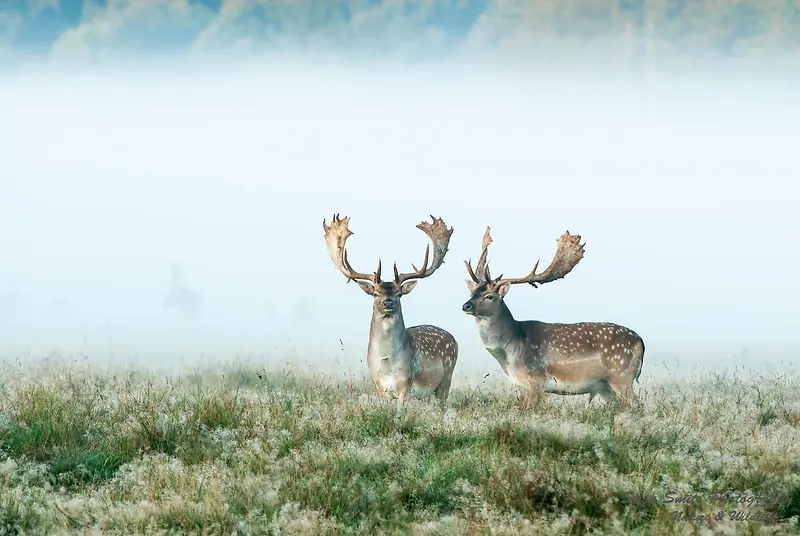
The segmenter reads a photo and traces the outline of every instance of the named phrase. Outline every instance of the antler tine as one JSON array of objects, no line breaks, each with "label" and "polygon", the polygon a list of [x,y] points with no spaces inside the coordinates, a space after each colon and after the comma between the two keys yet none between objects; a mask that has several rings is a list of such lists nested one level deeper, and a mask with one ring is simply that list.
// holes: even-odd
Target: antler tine
[{"label": "antler tine", "polygon": [[572,235],[567,231],[557,240],[558,244],[556,252],[553,259],[548,267],[541,274],[535,274],[540,262],[538,259],[531,272],[526,276],[521,278],[503,279],[498,279],[498,282],[515,284],[520,283],[528,283],[536,288],[536,285],[551,282],[564,277],[578,264],[585,254],[584,245],[580,243],[581,235]]},{"label": "antler tine", "polygon": [[477,272],[480,273],[486,271],[487,266],[488,247],[493,241],[490,234],[490,228],[488,225],[482,239],[482,250],[477,263],[476,268]]},{"label": "antler tine", "polygon": [[326,224],[325,218],[322,223],[325,234],[326,246],[334,266],[349,280],[361,280],[370,281],[376,283],[380,282],[380,278],[376,277],[380,271],[380,260],[377,274],[368,274],[355,271],[350,264],[348,260],[348,256],[345,244],[350,235],[355,234],[347,228],[350,217],[340,218],[339,213],[333,215],[330,225]]},{"label": "antler tine", "polygon": [[471,263],[471,259],[468,261],[464,261],[469,274],[475,283],[482,283],[490,280],[488,273],[488,266],[487,262],[488,248],[493,241],[490,235],[490,227],[487,227],[482,240],[482,250],[477,262],[475,269],[473,270]]},{"label": "antler tine", "polygon": [[[436,269],[430,269],[428,266],[430,246],[426,244],[426,248],[422,268],[418,269],[412,264],[414,272],[408,273],[399,273],[396,269],[396,262],[395,265],[395,283],[399,285],[408,280],[413,279],[419,279],[430,276]],[[429,271],[430,273],[425,274]]]},{"label": "antler tine", "polygon": [[413,279],[422,279],[430,276],[443,264],[445,256],[448,250],[450,239],[454,230],[453,228],[448,229],[444,221],[431,215],[432,223],[422,222],[416,226],[428,236],[433,246],[433,258],[429,267],[428,264],[430,249],[430,245],[426,246],[424,259],[422,267],[418,270],[415,268],[414,272],[396,274],[395,283],[399,285],[408,280]]},{"label": "antler tine", "polygon": [[477,276],[471,265],[471,260],[465,260],[464,262],[466,266],[468,273],[473,281],[478,284],[482,283],[481,279]]}]

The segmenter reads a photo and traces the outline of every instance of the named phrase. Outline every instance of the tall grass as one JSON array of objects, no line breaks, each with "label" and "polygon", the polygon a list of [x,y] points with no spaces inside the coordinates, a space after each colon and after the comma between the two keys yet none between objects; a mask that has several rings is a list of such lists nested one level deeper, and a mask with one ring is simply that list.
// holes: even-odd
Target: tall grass
[{"label": "tall grass", "polygon": [[[744,381],[734,376],[706,376],[689,384],[665,383],[640,390],[642,405],[627,410],[597,401],[588,408],[586,397],[552,397],[532,408],[505,383],[478,389],[454,389],[445,412],[433,401],[413,400],[402,408],[379,402],[368,381],[278,371],[270,373],[241,362],[180,377],[159,377],[138,371],[97,371],[86,365],[49,363],[2,371],[0,397],[0,534],[48,534],[96,532],[106,534],[755,534],[787,534],[800,532],[800,381],[777,376]],[[716,491],[749,496],[752,504],[712,500]],[[752,519],[730,519],[733,510]]]}]

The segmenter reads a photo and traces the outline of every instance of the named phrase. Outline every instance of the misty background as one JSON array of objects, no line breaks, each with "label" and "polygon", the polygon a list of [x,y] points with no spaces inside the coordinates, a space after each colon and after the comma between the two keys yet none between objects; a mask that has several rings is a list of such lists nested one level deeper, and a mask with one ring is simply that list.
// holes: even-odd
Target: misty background
[{"label": "misty background", "polygon": [[335,270],[324,246],[322,220],[337,212],[350,217],[349,259],[357,270],[374,271],[378,258],[405,270],[421,261],[428,238],[413,226],[433,214],[455,228],[445,264],[403,301],[406,326],[432,322],[454,333],[461,347],[459,369],[466,375],[500,374],[494,359],[482,348],[473,319],[459,310],[468,296],[464,259],[477,259],[485,226],[492,226],[491,266],[493,274],[525,275],[537,260],[546,267],[564,230],[583,235],[587,255],[567,278],[535,289],[520,285],[505,298],[516,318],[557,322],[612,321],[639,331],[647,345],[643,379],[664,369],[660,364],[746,366],[797,362],[800,286],[795,281],[798,159],[797,40],[786,5],[750,2],[719,18],[727,3],[608,2],[589,7],[541,2],[335,2],[322,11],[298,1],[279,9],[262,3],[166,1],[111,2],[43,0],[0,4],[0,358],[23,361],[52,354],[165,366],[243,356],[269,363],[303,362],[363,372],[372,300]]}]

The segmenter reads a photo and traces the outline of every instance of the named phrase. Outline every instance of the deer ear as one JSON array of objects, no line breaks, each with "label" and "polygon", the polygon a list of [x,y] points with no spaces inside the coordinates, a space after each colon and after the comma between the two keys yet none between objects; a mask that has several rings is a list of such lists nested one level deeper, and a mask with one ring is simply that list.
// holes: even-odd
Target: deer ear
[{"label": "deer ear", "polygon": [[503,297],[507,294],[511,287],[511,283],[509,282],[504,282],[498,287],[497,291],[498,295],[502,298]]},{"label": "deer ear", "polygon": [[471,280],[465,279],[465,282],[467,285],[470,293],[474,293],[475,289],[480,285]]},{"label": "deer ear", "polygon": [[375,295],[374,294],[374,286],[372,283],[365,281],[356,280],[356,282],[363,291],[367,294],[371,296]]},{"label": "deer ear", "polygon": [[402,285],[400,290],[402,295],[406,295],[408,294],[415,288],[419,281],[417,280],[410,280],[412,281],[408,281]]}]

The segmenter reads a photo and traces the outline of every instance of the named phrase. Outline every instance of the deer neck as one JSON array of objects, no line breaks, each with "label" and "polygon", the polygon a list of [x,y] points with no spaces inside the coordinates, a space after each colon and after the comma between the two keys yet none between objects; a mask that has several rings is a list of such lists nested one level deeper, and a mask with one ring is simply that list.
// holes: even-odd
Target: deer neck
[{"label": "deer neck", "polygon": [[515,362],[518,356],[514,349],[514,343],[518,340],[520,331],[519,323],[515,319],[505,303],[501,302],[499,309],[495,314],[489,317],[476,317],[476,322],[481,339],[486,349],[498,362],[505,371],[507,364]]},{"label": "deer neck", "polygon": [[387,361],[392,369],[396,368],[396,364],[410,361],[411,353],[411,340],[406,330],[400,303],[392,316],[384,316],[378,308],[374,308],[371,322],[368,355],[369,364],[374,367],[382,368],[382,364]]}]

